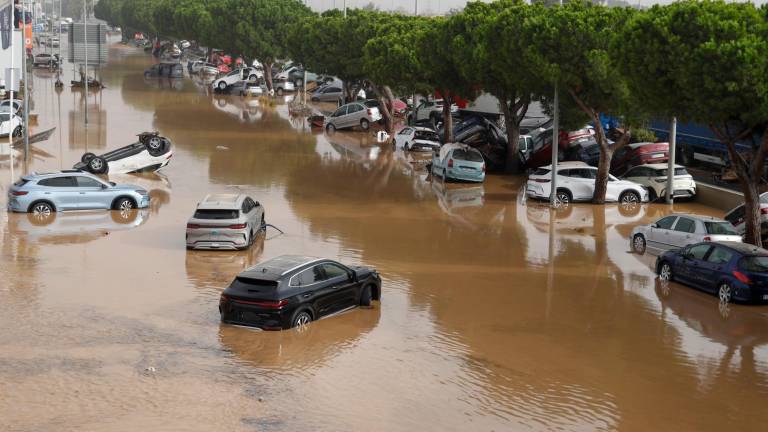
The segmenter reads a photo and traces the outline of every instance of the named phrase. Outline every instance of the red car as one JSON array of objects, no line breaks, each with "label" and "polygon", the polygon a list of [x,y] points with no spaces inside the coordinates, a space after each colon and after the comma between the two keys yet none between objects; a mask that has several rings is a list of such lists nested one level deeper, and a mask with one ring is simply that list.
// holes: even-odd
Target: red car
[{"label": "red car", "polygon": [[220,73],[222,73],[226,74],[232,71],[232,70],[227,64],[223,63],[222,63],[218,65],[217,68]]},{"label": "red car", "polygon": [[669,143],[665,142],[654,143],[644,142],[630,144],[616,151],[613,156],[611,163],[611,172],[615,175],[622,175],[635,166],[654,163],[663,163],[668,161],[669,153]]}]

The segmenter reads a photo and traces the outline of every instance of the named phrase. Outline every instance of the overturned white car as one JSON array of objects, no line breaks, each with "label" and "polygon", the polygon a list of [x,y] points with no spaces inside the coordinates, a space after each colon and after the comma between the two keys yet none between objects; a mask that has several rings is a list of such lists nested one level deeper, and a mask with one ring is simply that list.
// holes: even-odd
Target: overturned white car
[{"label": "overturned white car", "polygon": [[113,173],[114,174],[156,171],[166,166],[169,162],[172,155],[171,143],[169,139],[159,136],[157,132],[146,132],[139,135],[139,142],[117,149],[99,156],[92,153],[85,153],[81,158],[81,162],[75,164],[73,168],[97,174]]}]

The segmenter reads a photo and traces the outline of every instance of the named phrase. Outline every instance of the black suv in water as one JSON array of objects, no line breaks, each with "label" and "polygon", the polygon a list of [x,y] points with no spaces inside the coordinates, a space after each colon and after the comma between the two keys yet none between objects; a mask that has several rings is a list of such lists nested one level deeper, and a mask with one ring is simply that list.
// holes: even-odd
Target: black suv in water
[{"label": "black suv in water", "polygon": [[314,320],[357,306],[369,306],[372,300],[379,300],[381,293],[381,278],[375,269],[367,267],[348,267],[332,260],[301,256],[285,255],[259,264],[240,273],[221,296],[219,307],[222,322],[226,323],[258,327],[267,330],[278,330],[305,325]]}]

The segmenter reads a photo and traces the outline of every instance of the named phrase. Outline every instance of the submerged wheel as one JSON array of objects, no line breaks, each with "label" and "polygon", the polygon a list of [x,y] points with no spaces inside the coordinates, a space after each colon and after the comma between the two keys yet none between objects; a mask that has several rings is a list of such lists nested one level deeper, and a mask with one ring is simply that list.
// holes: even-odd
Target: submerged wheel
[{"label": "submerged wheel", "polygon": [[659,270],[659,279],[662,281],[671,281],[673,280],[673,276],[672,269],[669,263],[665,262],[663,262]]},{"label": "submerged wheel", "polygon": [[121,212],[127,212],[135,208],[135,204],[131,199],[123,197],[124,198],[119,198],[115,203],[115,210],[117,210]]},{"label": "submerged wheel", "polygon": [[220,81],[217,85],[217,86],[220,91],[225,91],[227,87],[227,86],[226,82],[222,81]]},{"label": "submerged wheel", "polygon": [[410,151],[410,147],[408,143],[407,143],[403,146],[403,150],[407,152]]},{"label": "submerged wheel", "polygon": [[727,282],[723,282],[718,289],[718,297],[722,303],[731,303],[733,296],[733,290]]},{"label": "submerged wheel", "polygon": [[331,134],[335,133],[336,129],[336,128],[332,123],[328,123],[326,127],[326,131],[330,134]]},{"label": "submerged wheel", "polygon": [[646,242],[643,235],[639,234],[638,234],[634,236],[633,241],[633,249],[636,253],[641,254],[641,255],[645,253],[646,249]]},{"label": "submerged wheel", "polygon": [[83,154],[81,158],[81,162],[85,164],[88,164],[90,160],[97,156],[94,153],[88,152],[84,154]]},{"label": "submerged wheel", "polygon": [[278,87],[276,91],[276,93],[278,96],[282,96],[283,94],[283,89],[282,87]]},{"label": "submerged wheel", "polygon": [[14,130],[12,134],[13,137],[18,137],[22,136],[23,130],[21,126],[17,126]]},{"label": "submerged wheel", "polygon": [[370,122],[366,119],[361,119],[360,124],[361,128],[365,131],[369,130],[370,126]]},{"label": "submerged wheel", "polygon": [[623,204],[635,204],[640,203],[641,198],[640,198],[639,194],[633,191],[628,191],[623,193],[620,197],[620,203]]},{"label": "submerged wheel", "polygon": [[95,156],[89,160],[87,166],[89,170],[93,173],[98,174],[105,174],[108,170],[108,165],[105,159],[99,156]]},{"label": "submerged wheel", "polygon": [[558,190],[556,194],[556,198],[561,204],[566,206],[570,204],[572,199],[571,195],[568,191],[564,190]]},{"label": "submerged wheel", "polygon": [[30,211],[35,217],[45,218],[49,217],[54,210],[52,205],[46,202],[38,202],[31,207]]},{"label": "submerged wheel", "polygon": [[292,321],[292,327],[296,327],[301,328],[309,324],[312,320],[311,315],[306,311],[302,311],[295,315]]},{"label": "submerged wheel", "polygon": [[364,287],[362,292],[361,293],[360,306],[362,306],[366,307],[371,305],[372,299],[372,289],[370,285],[369,285],[365,287]]}]

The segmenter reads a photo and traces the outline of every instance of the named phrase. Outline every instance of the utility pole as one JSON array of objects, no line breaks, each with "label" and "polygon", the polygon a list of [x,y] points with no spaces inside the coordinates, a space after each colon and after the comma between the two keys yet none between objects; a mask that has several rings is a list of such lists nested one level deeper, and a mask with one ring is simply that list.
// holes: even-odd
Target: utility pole
[{"label": "utility pole", "polygon": [[666,204],[673,204],[674,200],[674,188],[675,166],[676,138],[676,131],[677,121],[676,117],[672,117],[669,133],[669,144],[668,161],[667,174],[666,197]]},{"label": "utility pole", "polygon": [[24,110],[23,114],[24,118],[24,125],[23,129],[25,150],[25,161],[28,160],[29,150],[29,93],[30,91],[29,78],[27,74],[27,54],[26,25],[26,1],[22,0],[22,50],[23,54],[22,71],[22,75],[24,83]]},{"label": "utility pole", "polygon": [[347,16],[347,1],[345,0],[343,2],[343,17],[346,18]]},{"label": "utility pole", "polygon": [[84,77],[84,81],[85,99],[84,97],[85,111],[84,118],[85,126],[87,129],[88,121],[88,62],[87,29],[87,0],[83,2],[83,19],[84,41],[84,57],[85,61],[84,70],[85,72]]},{"label": "utility pole", "polygon": [[[550,205],[552,208],[556,208],[558,204],[557,195],[557,170],[558,158],[559,136],[559,94],[558,83],[556,80],[554,90],[554,102],[553,125],[552,157],[551,164],[551,184]],[[559,6],[562,6],[562,0],[559,0]]]},{"label": "utility pole", "polygon": [[[15,66],[15,46],[14,39],[17,23],[15,20],[15,10],[16,12],[15,4],[12,3],[11,22],[10,28],[11,40],[10,48],[11,56],[10,78],[6,84],[9,90],[10,103],[9,108],[9,124],[12,124],[12,119],[16,116],[13,108],[14,94],[13,90],[15,86],[16,76],[14,68]],[[10,166],[11,182],[15,181],[14,171],[13,148],[13,130],[9,130],[8,138],[10,158]]]}]

